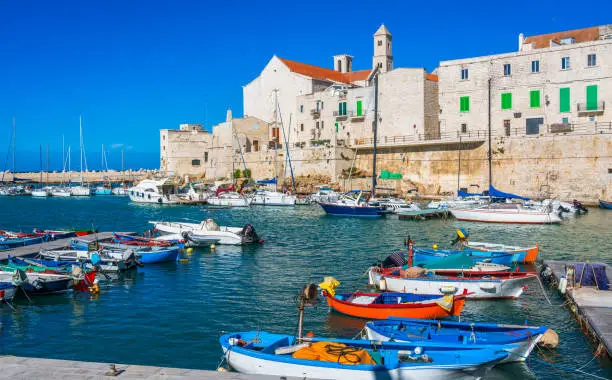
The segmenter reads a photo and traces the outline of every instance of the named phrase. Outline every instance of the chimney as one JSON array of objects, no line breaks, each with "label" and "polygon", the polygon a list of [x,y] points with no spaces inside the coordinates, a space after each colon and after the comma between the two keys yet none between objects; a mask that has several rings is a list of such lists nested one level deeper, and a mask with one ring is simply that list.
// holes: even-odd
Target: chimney
[{"label": "chimney", "polygon": [[524,34],[522,33],[520,33],[518,39],[518,50],[519,52],[523,50],[524,38]]},{"label": "chimney", "polygon": [[226,122],[228,122],[232,120],[232,113],[231,108],[228,108],[226,115]]}]

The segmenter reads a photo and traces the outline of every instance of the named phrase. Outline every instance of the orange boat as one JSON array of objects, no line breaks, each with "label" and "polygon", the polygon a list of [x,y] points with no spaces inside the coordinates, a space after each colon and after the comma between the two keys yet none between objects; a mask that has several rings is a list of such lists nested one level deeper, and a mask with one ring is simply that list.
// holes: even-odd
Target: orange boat
[{"label": "orange boat", "polygon": [[329,306],[338,312],[351,316],[370,319],[385,319],[392,317],[428,319],[437,319],[452,316],[459,316],[463,308],[467,291],[460,295],[421,294],[388,292],[384,293],[364,293],[360,292],[350,293],[343,293],[331,295],[328,291],[323,290],[322,294],[326,299]]}]

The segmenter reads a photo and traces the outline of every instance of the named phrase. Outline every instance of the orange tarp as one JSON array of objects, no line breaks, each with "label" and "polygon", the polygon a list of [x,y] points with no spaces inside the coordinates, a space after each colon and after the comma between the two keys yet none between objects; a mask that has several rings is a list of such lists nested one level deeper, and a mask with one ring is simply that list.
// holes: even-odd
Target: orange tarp
[{"label": "orange tarp", "polygon": [[353,365],[361,364],[372,365],[376,364],[372,358],[366,350],[348,346],[342,343],[322,342],[315,342],[309,347],[303,348],[295,352],[292,356],[297,359],[314,360],[344,364]]}]

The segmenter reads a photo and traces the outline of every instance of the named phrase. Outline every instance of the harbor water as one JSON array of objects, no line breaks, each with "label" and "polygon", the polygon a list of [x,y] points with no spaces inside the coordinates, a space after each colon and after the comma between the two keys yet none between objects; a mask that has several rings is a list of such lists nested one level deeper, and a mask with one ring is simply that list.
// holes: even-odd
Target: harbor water
[{"label": "harbor water", "polygon": [[[158,220],[198,222],[211,216],[221,225],[242,226],[250,222],[265,240],[264,245],[243,247],[219,246],[213,251],[201,248],[186,256],[190,261],[147,266],[111,282],[102,282],[100,295],[64,294],[15,300],[16,312],[0,304],[0,354],[91,361],[178,367],[214,370],[222,357],[218,339],[220,331],[263,330],[282,333],[295,333],[297,325],[296,292],[308,282],[320,283],[324,276],[332,275],[341,282],[339,291],[367,290],[367,280],[363,275],[368,266],[387,256],[391,251],[401,249],[404,238],[409,234],[419,246],[449,246],[457,228],[468,228],[472,240],[521,245],[540,244],[543,259],[612,261],[612,212],[592,208],[588,214],[554,226],[501,225],[458,222],[453,220],[406,221],[393,216],[376,220],[326,216],[318,206],[208,210],[201,207],[137,205],[122,197],[100,196],[91,198],[39,199],[28,197],[0,197],[0,229],[31,231],[34,227],[54,229],[95,227],[101,231],[141,231],[152,227],[147,221]],[[572,373],[567,367],[575,368],[605,378],[612,378],[612,363],[607,359],[593,358],[594,348],[555,292],[547,290],[552,306],[547,302],[538,283],[534,280],[518,300],[467,302],[461,320],[549,326],[559,334],[560,344],[556,350],[535,349],[527,363],[501,365],[486,376],[491,379],[536,378],[588,378],[587,375]],[[318,305],[306,310],[305,329],[319,336],[354,337],[362,328],[365,321],[329,312],[323,300]]]}]

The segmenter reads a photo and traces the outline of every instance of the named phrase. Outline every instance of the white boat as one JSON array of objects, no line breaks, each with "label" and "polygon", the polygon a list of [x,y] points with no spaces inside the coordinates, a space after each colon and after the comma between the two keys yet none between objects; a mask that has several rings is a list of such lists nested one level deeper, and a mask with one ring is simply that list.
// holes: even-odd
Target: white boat
[{"label": "white boat", "polygon": [[70,188],[66,187],[53,187],[50,191],[51,196],[56,197],[70,197],[71,195],[71,193]]},{"label": "white boat", "polygon": [[166,177],[165,179],[155,180],[147,179],[140,182],[129,190],[129,196],[131,201],[139,203],[170,204],[176,203],[176,201],[171,199],[170,195],[175,193],[175,186]]},{"label": "white boat", "polygon": [[51,195],[50,191],[46,188],[42,188],[40,189],[36,189],[32,190],[31,195],[32,197],[36,197],[45,198],[51,196]]},{"label": "white boat", "polygon": [[337,201],[341,194],[336,192],[332,190],[332,188],[326,185],[319,185],[315,186],[316,192],[310,196],[311,201],[316,203],[325,202],[332,202]]},{"label": "white boat", "polygon": [[125,196],[129,195],[129,189],[121,187],[116,187],[111,190],[112,195]]},{"label": "white boat", "polygon": [[217,206],[234,207],[250,207],[252,200],[252,198],[246,197],[232,191],[223,192],[218,195],[212,196],[207,199],[207,203],[211,205]]},{"label": "white boat", "polygon": [[516,299],[523,293],[527,284],[538,276],[534,273],[517,273],[513,272],[497,273],[486,273],[478,274],[473,271],[470,277],[456,276],[449,276],[427,275],[416,277],[402,277],[404,271],[393,268],[385,268],[373,267],[368,270],[369,283],[383,291],[423,294],[463,294],[466,290],[469,294],[467,299],[497,299],[501,298]]},{"label": "white boat", "polygon": [[[86,263],[88,268],[93,268],[92,259],[96,262],[96,267],[103,272],[119,272],[134,268],[137,264],[135,256],[133,251],[126,251],[121,258],[112,257],[108,256],[102,252],[92,251],[87,251],[68,249],[60,249],[56,250],[41,250],[38,255],[46,260],[74,262],[73,261]],[[99,257],[94,258],[95,254]]]},{"label": "white boat", "polygon": [[467,209],[450,209],[450,211],[457,220],[477,222],[504,223],[529,224],[550,224],[561,223],[562,220],[557,213],[548,208],[538,208],[536,209],[524,207],[523,205],[515,203],[499,203],[479,208]]},{"label": "white boat", "polygon": [[253,227],[248,224],[243,228],[238,227],[218,226],[211,218],[200,223],[168,222],[150,221],[149,223],[153,224],[155,229],[163,234],[170,234],[174,238],[180,236],[189,242],[197,244],[201,239],[209,243],[216,240],[217,244],[228,245],[240,245],[261,242]]},{"label": "white boat", "polygon": [[70,192],[72,196],[90,196],[91,194],[91,190],[90,188],[86,186],[78,185],[79,186],[74,186],[70,187]]},{"label": "white boat", "polygon": [[461,197],[457,198],[451,198],[438,201],[431,201],[427,204],[427,208],[434,209],[459,209],[474,208],[486,205],[488,201],[488,197]]},{"label": "white boat", "polygon": [[412,211],[417,211],[421,210],[419,206],[413,202],[407,202],[401,199],[394,197],[385,197],[381,198],[376,198],[372,199],[367,203],[370,205],[380,205],[385,207],[388,212],[399,214],[397,213]]},{"label": "white boat", "polygon": [[296,204],[296,196],[283,193],[275,191],[262,190],[258,190],[253,194],[251,204],[253,205],[276,206],[292,206]]}]

